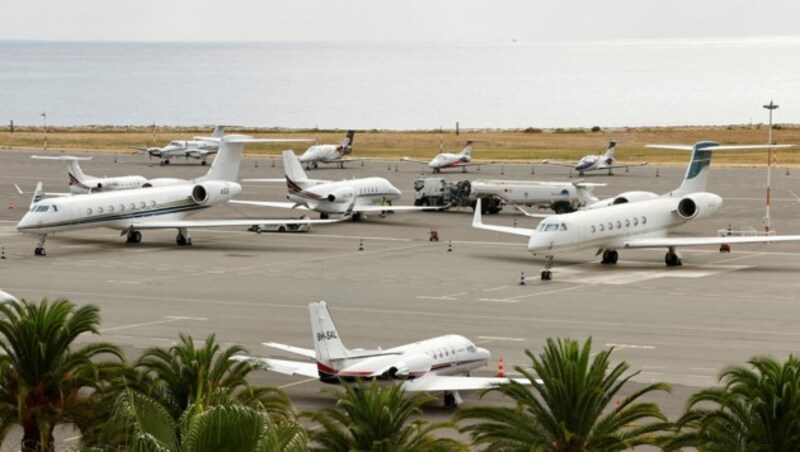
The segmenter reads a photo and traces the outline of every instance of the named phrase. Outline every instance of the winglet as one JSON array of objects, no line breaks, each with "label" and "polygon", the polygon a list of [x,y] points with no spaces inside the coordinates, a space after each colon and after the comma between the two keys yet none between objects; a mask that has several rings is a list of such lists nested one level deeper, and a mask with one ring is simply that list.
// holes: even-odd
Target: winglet
[{"label": "winglet", "polygon": [[474,213],[472,226],[475,228],[479,228],[483,226],[482,218],[481,198],[478,198],[474,209],[475,209]]}]

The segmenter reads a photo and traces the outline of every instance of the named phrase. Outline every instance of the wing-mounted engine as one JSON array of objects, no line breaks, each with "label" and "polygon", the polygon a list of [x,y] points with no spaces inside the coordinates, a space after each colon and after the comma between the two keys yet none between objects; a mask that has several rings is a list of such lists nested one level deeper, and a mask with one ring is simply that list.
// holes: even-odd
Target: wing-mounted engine
[{"label": "wing-mounted engine", "polygon": [[433,362],[433,358],[428,355],[423,353],[419,353],[405,357],[399,362],[394,365],[386,372],[386,376],[393,379],[406,379],[418,377],[430,372]]},{"label": "wing-mounted engine", "polygon": [[142,188],[157,187],[162,187],[176,185],[186,183],[186,180],[174,178],[154,178],[156,179],[151,179],[142,184]]},{"label": "wing-mounted engine", "polygon": [[350,187],[343,187],[333,191],[327,195],[327,201],[334,203],[347,203],[352,201],[356,194],[354,189]]},{"label": "wing-mounted engine", "polygon": [[722,198],[716,194],[705,192],[691,194],[682,198],[678,203],[675,213],[682,218],[687,220],[704,218],[717,211],[722,205]]},{"label": "wing-mounted engine", "polygon": [[197,148],[187,151],[187,155],[192,158],[199,159],[204,157],[208,155],[208,152],[205,150]]},{"label": "wing-mounted engine", "polygon": [[241,186],[237,183],[221,181],[208,181],[196,185],[192,188],[190,196],[193,202],[199,205],[211,204],[211,205],[226,201],[232,198],[241,192]]}]

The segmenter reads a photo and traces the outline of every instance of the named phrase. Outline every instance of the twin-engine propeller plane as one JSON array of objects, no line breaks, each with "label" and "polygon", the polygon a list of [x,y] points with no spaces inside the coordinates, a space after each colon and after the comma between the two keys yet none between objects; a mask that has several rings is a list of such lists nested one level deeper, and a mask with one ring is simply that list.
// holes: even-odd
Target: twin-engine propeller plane
[{"label": "twin-engine propeller plane", "polygon": [[[294,208],[319,212],[322,219],[327,219],[332,214],[351,218],[355,221],[360,221],[368,213],[433,210],[440,207],[396,206],[392,202],[399,200],[402,192],[383,177],[354,178],[337,181],[330,181],[309,179],[293,151],[285,150],[282,156],[288,193],[287,198],[290,202],[252,201],[236,200],[231,203],[283,208]],[[275,182],[275,179],[246,179],[245,182]]]},{"label": "twin-engine propeller plane", "polygon": [[161,166],[170,164],[171,159],[179,157],[191,158],[200,160],[201,165],[207,165],[207,159],[218,152],[220,141],[224,134],[224,126],[216,126],[212,133],[212,137],[196,137],[192,140],[176,140],[172,141],[163,147],[155,147],[141,146],[132,148],[148,154],[150,158],[155,157],[159,157]]},{"label": "twin-engine propeller plane", "polygon": [[462,151],[458,153],[442,153],[438,154],[430,161],[416,160],[408,157],[404,157],[400,160],[414,162],[423,164],[427,164],[428,168],[432,170],[433,173],[440,173],[442,169],[461,167],[463,172],[466,172],[466,167],[471,166],[477,166],[481,164],[477,163],[471,163],[471,154],[474,141],[467,141]]},{"label": "twin-engine propeller plane", "polygon": [[319,163],[332,164],[337,164],[338,168],[343,169],[346,162],[351,162],[360,161],[363,159],[345,159],[344,157],[352,153],[352,146],[355,130],[349,130],[345,138],[340,145],[326,144],[310,146],[299,158],[299,161],[306,165],[306,169],[318,168]]},{"label": "twin-engine propeller plane", "polygon": [[[500,377],[470,377],[468,373],[486,365],[491,355],[488,350],[477,347],[468,339],[459,335],[447,335],[386,349],[365,350],[361,349],[346,349],[325,302],[321,301],[309,304],[310,317],[314,349],[308,349],[266,341],[263,345],[316,360],[316,363],[238,355],[230,358],[239,361],[247,361],[264,366],[266,370],[292,376],[296,375],[319,379],[323,383],[337,383],[362,379],[374,380],[402,381],[404,391],[444,392],[445,406],[454,406],[463,402],[458,391],[469,391],[490,388],[513,380]],[[522,384],[531,384],[527,379],[512,379]]]},{"label": "twin-engine propeller plane", "polygon": [[42,187],[39,183],[28,211],[16,226],[18,231],[39,237],[35,255],[44,256],[47,235],[58,232],[101,227],[120,230],[122,234],[127,234],[127,243],[140,243],[142,238],[141,231],[149,229],[178,229],[176,240],[178,245],[186,246],[192,243],[187,229],[194,228],[264,225],[293,223],[302,224],[333,222],[326,220],[292,219],[248,219],[188,220],[184,218],[213,206],[226,202],[241,192],[241,186],[236,182],[244,144],[252,142],[298,141],[279,139],[260,139],[239,135],[230,135],[221,139],[220,152],[206,175],[194,180],[165,186],[113,191],[94,194],[81,194],[65,197],[42,199]]},{"label": "twin-engine propeller plane", "polygon": [[579,176],[584,176],[584,172],[603,170],[607,170],[609,176],[613,175],[612,170],[617,169],[648,165],[647,161],[628,164],[615,164],[615,158],[616,142],[611,140],[605,153],[597,155],[587,155],[581,158],[577,163],[573,162],[561,162],[549,160],[543,160],[542,163],[568,167],[578,172]]},{"label": "twin-engine propeller plane", "polygon": [[618,249],[666,248],[665,262],[667,266],[682,266],[682,259],[676,248],[684,246],[692,246],[800,241],[800,235],[739,237],[668,237],[667,233],[680,226],[711,215],[722,206],[723,199],[717,195],[706,191],[709,167],[713,151],[745,150],[792,147],[794,145],[772,145],[722,146],[715,142],[703,141],[690,146],[677,145],[648,145],[654,148],[692,151],[692,157],[681,186],[675,190],[660,196],[654,193],[639,191],[623,193],[612,199],[603,201],[584,210],[560,215],[545,215],[525,214],[529,216],[544,217],[535,229],[530,229],[484,224],[481,216],[480,199],[473,219],[473,227],[510,234],[520,235],[528,238],[528,250],[535,255],[544,255],[545,267],[541,274],[541,280],[550,280],[552,276],[552,267],[555,254],[595,248],[598,254],[602,254],[602,264],[615,264],[618,259]]}]

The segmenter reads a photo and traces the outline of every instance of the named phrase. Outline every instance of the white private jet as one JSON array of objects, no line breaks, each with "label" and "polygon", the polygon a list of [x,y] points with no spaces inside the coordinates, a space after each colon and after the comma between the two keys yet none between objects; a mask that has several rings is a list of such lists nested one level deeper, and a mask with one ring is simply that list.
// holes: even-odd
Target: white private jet
[{"label": "white private jet", "polygon": [[57,232],[102,227],[119,230],[127,234],[127,243],[139,243],[142,237],[140,231],[148,229],[178,229],[177,245],[191,245],[188,228],[243,226],[295,223],[322,223],[333,222],[328,220],[272,219],[198,220],[191,221],[184,218],[215,205],[226,202],[241,192],[241,186],[236,182],[244,144],[252,142],[300,141],[299,140],[261,139],[238,135],[228,135],[221,140],[220,152],[206,175],[191,181],[162,187],[152,187],[43,199],[41,181],[37,186],[30,208],[16,226],[18,231],[39,237],[35,255],[43,257],[46,253],[44,247],[47,235]]},{"label": "white private jet", "polygon": [[148,182],[146,178],[138,175],[134,175],[111,177],[97,177],[86,175],[82,170],[78,162],[82,160],[91,160],[93,157],[59,156],[43,156],[33,155],[31,159],[50,160],[57,160],[66,163],[69,182],[69,193],[45,193],[45,195],[50,195],[61,196],[75,194],[100,193],[98,192],[128,189],[141,188]]},{"label": "white private jet", "polygon": [[611,140],[605,153],[597,155],[587,155],[583,157],[576,163],[562,162],[547,160],[542,161],[543,164],[550,164],[560,166],[568,167],[578,172],[579,176],[584,176],[584,172],[602,170],[607,170],[609,175],[613,175],[613,169],[634,167],[648,165],[647,161],[621,165],[615,164],[614,156],[616,147],[615,141]]},{"label": "white private jet", "polygon": [[466,172],[466,167],[480,165],[477,163],[471,163],[471,154],[474,141],[467,141],[462,151],[458,153],[441,153],[437,155],[430,161],[417,160],[405,157],[400,160],[426,164],[431,169],[433,173],[440,173],[442,169],[447,168],[461,167],[463,172]]},{"label": "white private jet", "polygon": [[[434,210],[440,207],[400,206],[392,205],[392,202],[399,200],[402,192],[391,184],[387,179],[380,177],[357,178],[338,181],[330,181],[309,179],[293,151],[285,150],[282,155],[288,193],[287,198],[292,202],[247,201],[241,200],[231,201],[231,203],[283,208],[295,208],[319,212],[322,219],[327,219],[332,214],[347,216],[358,222],[368,213],[382,213],[386,212]],[[245,182],[275,182],[275,179],[246,179]]]},{"label": "white private jet", "polygon": [[344,159],[343,157],[352,153],[352,147],[355,131],[350,129],[345,138],[340,145],[325,144],[310,146],[299,158],[300,162],[306,165],[306,169],[318,168],[318,163],[337,164],[340,169],[343,169],[346,162],[355,161],[360,161],[363,159]]},{"label": "white private jet", "polygon": [[[463,403],[458,391],[482,390],[513,381],[503,377],[470,377],[468,373],[486,365],[491,356],[488,350],[478,347],[468,339],[459,335],[447,335],[386,349],[346,349],[325,302],[321,301],[309,304],[310,317],[314,350],[266,341],[263,345],[316,360],[316,363],[238,355],[230,358],[237,361],[246,361],[263,366],[266,370],[292,376],[296,375],[318,379],[325,383],[337,383],[362,379],[367,380],[394,380],[403,382],[403,390],[411,392],[433,392],[444,391],[445,406],[454,406]],[[527,379],[512,379],[523,384],[531,384]]]},{"label": "white private jet", "polygon": [[217,153],[220,145],[220,139],[224,134],[224,126],[216,126],[211,137],[196,137],[192,140],[175,140],[163,147],[150,147],[144,146],[134,147],[134,149],[145,152],[152,158],[153,156],[160,158],[160,166],[169,165],[172,158],[183,157],[187,159],[192,158],[200,160],[201,165],[206,165],[208,157]]},{"label": "white private jet", "polygon": [[679,188],[663,195],[641,191],[624,193],[610,200],[602,202],[595,208],[559,215],[544,215],[526,214],[530,216],[544,217],[535,229],[528,229],[486,224],[482,222],[480,204],[476,207],[473,222],[474,228],[524,236],[528,238],[528,250],[535,255],[545,255],[545,268],[541,274],[541,280],[550,280],[553,275],[551,270],[555,254],[588,249],[596,249],[604,264],[615,264],[618,259],[618,249],[666,248],[665,262],[667,266],[682,266],[682,260],[675,248],[683,246],[692,246],[800,241],[800,235],[741,237],[667,237],[668,231],[692,221],[709,216],[720,208],[723,201],[720,196],[705,191],[712,151],[743,150],[789,147],[794,145],[777,145],[721,146],[716,142],[703,141],[691,146],[649,145],[655,148],[692,151],[692,157],[682,184]]}]

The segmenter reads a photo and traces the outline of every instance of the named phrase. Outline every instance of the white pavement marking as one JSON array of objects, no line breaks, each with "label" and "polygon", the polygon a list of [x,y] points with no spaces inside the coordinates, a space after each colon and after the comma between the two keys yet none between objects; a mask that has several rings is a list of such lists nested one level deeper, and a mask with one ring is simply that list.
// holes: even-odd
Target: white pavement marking
[{"label": "white pavement marking", "polygon": [[107,328],[99,330],[101,334],[113,331],[116,331],[141,327],[168,323],[185,320],[204,321],[208,319],[204,318],[194,317],[172,316],[165,316],[165,318],[161,320],[149,322],[145,322],[136,324],[122,325],[120,326]]},{"label": "white pavement marking", "polygon": [[[710,264],[694,265],[665,269],[657,269],[652,267],[652,263],[646,262],[626,261],[625,265],[604,271],[598,271],[596,263],[588,263],[565,267],[559,270],[559,281],[575,283],[610,285],[625,285],[664,277],[677,278],[698,278],[710,276],[727,272],[736,271],[754,267],[749,265],[736,265]],[[631,264],[635,264],[637,269],[628,268]]]},{"label": "white pavement marking", "polygon": [[455,294],[436,296],[428,296],[420,295],[422,296],[417,296],[418,299],[427,299],[446,300],[450,300],[454,301],[459,299],[457,297],[468,294],[470,292],[460,292]]},{"label": "white pavement marking", "polygon": [[317,378],[310,378],[296,382],[291,383],[280,386],[279,385],[279,389],[283,389],[303,384],[310,382],[319,381],[319,379]]},{"label": "white pavement marking", "polygon": [[613,347],[620,350],[625,349],[642,349],[651,350],[657,348],[654,346],[641,345],[631,344],[624,344],[606,343],[608,344],[604,344],[608,347]]},{"label": "white pavement marking", "polygon": [[500,290],[510,287],[507,285],[503,285],[505,286],[501,286],[492,288],[485,289],[482,291],[487,292],[488,292]]}]

